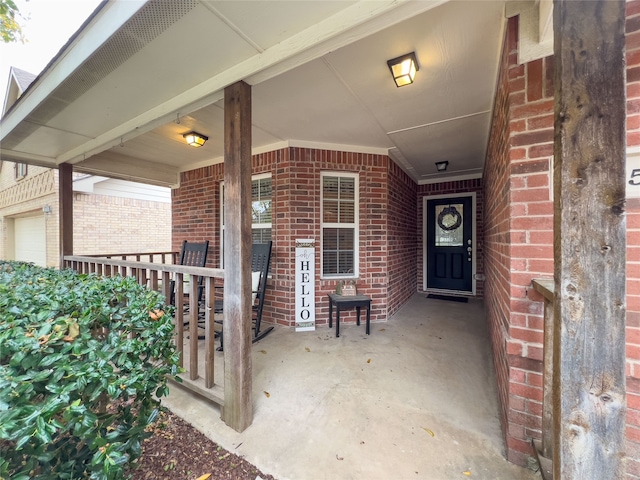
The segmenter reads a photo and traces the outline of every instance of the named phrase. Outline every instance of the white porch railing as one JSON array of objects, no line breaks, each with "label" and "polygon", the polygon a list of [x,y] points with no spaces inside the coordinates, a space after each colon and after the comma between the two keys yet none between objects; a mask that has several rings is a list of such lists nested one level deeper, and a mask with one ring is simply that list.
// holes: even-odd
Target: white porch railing
[{"label": "white porch railing", "polygon": [[[171,286],[173,285],[175,297],[175,342],[180,355],[180,365],[187,370],[181,376],[183,386],[224,407],[224,373],[222,354],[215,351],[214,310],[216,280],[221,284],[224,277],[222,269],[194,267],[165,263],[145,262],[93,256],[64,256],[64,266],[80,273],[93,273],[106,276],[118,275],[135,277],[139,283],[163,294],[168,301],[171,295]],[[198,325],[198,312],[204,303],[204,324]],[[202,278],[203,292],[199,306],[198,293],[200,278]],[[124,257],[144,258],[144,254],[129,254]],[[199,369],[199,360],[204,356],[204,368]],[[185,339],[185,322],[188,322],[188,339]],[[188,310],[185,309],[185,293],[188,294]],[[163,256],[161,261],[176,258],[168,255]],[[216,369],[216,356],[221,365]],[[110,256],[122,258],[122,254]],[[191,278],[185,282],[185,275]]]}]

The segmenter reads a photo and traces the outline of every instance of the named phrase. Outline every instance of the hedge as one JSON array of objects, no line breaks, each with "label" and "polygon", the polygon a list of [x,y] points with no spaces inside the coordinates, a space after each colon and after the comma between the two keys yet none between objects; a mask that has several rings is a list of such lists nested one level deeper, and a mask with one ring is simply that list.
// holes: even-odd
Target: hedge
[{"label": "hedge", "polygon": [[131,278],[118,277],[109,278],[43,268],[15,262],[0,262],[0,479],[120,479],[128,475],[132,464],[141,453],[141,441],[150,434],[144,430],[158,414],[159,398],[168,394],[167,375],[178,376],[178,354],[173,341],[173,320],[162,296],[139,285]]}]

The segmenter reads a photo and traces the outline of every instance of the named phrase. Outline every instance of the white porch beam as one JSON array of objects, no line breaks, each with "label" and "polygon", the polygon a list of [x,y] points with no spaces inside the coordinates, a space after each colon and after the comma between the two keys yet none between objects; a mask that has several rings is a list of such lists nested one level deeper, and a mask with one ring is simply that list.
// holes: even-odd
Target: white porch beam
[{"label": "white porch beam", "polygon": [[74,171],[133,181],[141,182],[166,187],[178,186],[179,182],[179,172],[177,168],[170,166],[114,153],[110,151],[106,151],[74,165]]}]

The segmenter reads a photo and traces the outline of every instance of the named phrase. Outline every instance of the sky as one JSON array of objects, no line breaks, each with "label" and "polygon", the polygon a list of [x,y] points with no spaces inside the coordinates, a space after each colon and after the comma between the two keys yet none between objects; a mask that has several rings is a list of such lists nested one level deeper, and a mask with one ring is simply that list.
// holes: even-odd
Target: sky
[{"label": "sky", "polygon": [[25,19],[19,19],[27,41],[23,44],[18,42],[9,44],[0,42],[0,109],[5,97],[10,66],[14,66],[31,73],[38,75],[43,69],[94,10],[101,0],[15,0],[16,5]]}]

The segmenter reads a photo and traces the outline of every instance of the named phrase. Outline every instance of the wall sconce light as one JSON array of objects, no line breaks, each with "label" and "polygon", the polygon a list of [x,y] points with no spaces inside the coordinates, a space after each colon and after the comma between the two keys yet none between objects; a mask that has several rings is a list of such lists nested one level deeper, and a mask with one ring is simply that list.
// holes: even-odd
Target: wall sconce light
[{"label": "wall sconce light", "polygon": [[183,135],[187,143],[192,146],[197,148],[203,146],[208,139],[208,137],[204,135],[198,133],[194,131],[192,131]]},{"label": "wall sconce light", "polygon": [[42,212],[46,215],[51,214],[52,212],[52,207],[49,205],[47,204],[42,207]]},{"label": "wall sconce light", "polygon": [[416,57],[415,52],[410,53],[387,61],[390,70],[397,87],[404,86],[413,83],[416,73],[419,69]]},{"label": "wall sconce light", "polygon": [[436,162],[435,164],[438,172],[442,172],[446,171],[449,163],[448,161],[443,161],[439,162]]}]

